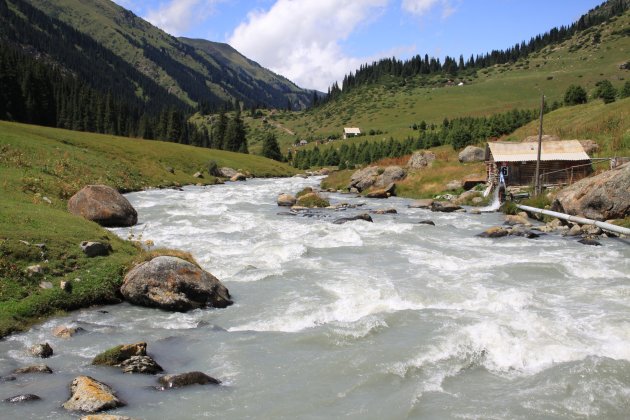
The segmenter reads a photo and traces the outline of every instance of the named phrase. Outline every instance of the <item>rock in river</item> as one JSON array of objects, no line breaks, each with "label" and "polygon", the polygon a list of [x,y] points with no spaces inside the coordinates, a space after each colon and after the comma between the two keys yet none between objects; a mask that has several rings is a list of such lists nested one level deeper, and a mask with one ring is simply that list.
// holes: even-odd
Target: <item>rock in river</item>
[{"label": "rock in river", "polygon": [[88,185],[71,197],[68,203],[68,209],[73,215],[78,215],[107,227],[123,227],[132,226],[137,223],[137,212],[125,197],[113,188],[103,185]]},{"label": "rock in river", "polygon": [[222,382],[201,372],[195,371],[196,372],[191,372],[179,374],[171,374],[160,377],[158,381],[164,389],[169,388],[177,388],[191,385],[220,384]]},{"label": "rock in river", "polygon": [[73,380],[70,387],[72,396],[63,405],[64,408],[71,411],[79,411],[92,413],[123,406],[125,405],[116,395],[111,387],[88,376],[79,376]]},{"label": "rock in river", "polygon": [[369,222],[373,222],[373,220],[369,214],[365,213],[356,216],[343,218],[338,219],[333,222],[333,224],[343,224],[348,222],[357,220],[361,220]]},{"label": "rock in river", "polygon": [[228,289],[215,277],[194,264],[179,258],[167,256],[158,256],[133,268],[125,277],[121,290],[125,299],[131,303],[143,306],[152,307],[173,311],[186,311],[207,306],[223,308],[233,304]]}]

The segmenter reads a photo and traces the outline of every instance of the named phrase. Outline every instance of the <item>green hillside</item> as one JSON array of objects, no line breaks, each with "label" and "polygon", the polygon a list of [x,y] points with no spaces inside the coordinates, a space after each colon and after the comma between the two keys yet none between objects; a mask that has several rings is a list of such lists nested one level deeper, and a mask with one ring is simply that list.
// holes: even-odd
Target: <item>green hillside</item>
[{"label": "green hillside", "polygon": [[[106,53],[94,57],[84,44],[75,52],[78,57],[58,56],[56,49],[71,45],[74,34],[58,25],[41,25],[32,7],[88,36],[131,67],[124,69],[123,78],[137,86],[136,94],[140,97],[148,95],[144,88],[149,85],[145,77],[162,88],[163,92],[153,93],[161,95],[166,92],[184,103],[193,106],[203,102],[217,106],[237,100],[249,105],[286,106],[288,98],[300,108],[309,105],[313,94],[298,87],[287,79],[261,67],[224,44],[175,38],[150,24],[129,11],[108,0],[0,0],[0,10],[9,17],[9,21],[0,21],[8,30],[4,32],[0,29],[0,38],[29,48],[32,53],[47,57],[63,67],[89,78],[89,72],[79,70],[92,66],[94,75],[101,77],[99,67],[105,65]],[[93,86],[105,83],[100,79],[91,81]],[[33,42],[43,36],[47,38],[44,42]],[[21,22],[15,16],[24,18]]]},{"label": "green hillside", "polygon": [[[208,162],[212,160],[220,166],[227,166],[249,172],[257,177],[293,175],[295,171],[286,165],[260,157],[229,152],[204,149],[164,142],[139,140],[4,122],[0,122],[0,274],[0,336],[26,327],[40,316],[102,302],[114,301],[126,267],[142,253],[138,249],[95,224],[69,214],[66,209],[67,201],[76,191],[88,184],[105,184],[126,191],[158,186],[170,186],[196,183],[213,184],[216,180],[207,173]],[[110,242],[115,252],[109,256],[89,259],[82,255],[79,244],[86,240]],[[38,263],[44,268],[44,276],[28,276],[24,269]],[[72,293],[62,292],[58,287],[61,280],[73,282]],[[54,289],[39,289],[42,281],[53,283]],[[192,177],[196,171],[203,171],[206,176],[202,179]]]},{"label": "green hillside", "polygon": [[[360,127],[364,134],[372,130],[384,133],[366,138],[377,140],[391,137],[401,139],[418,135],[411,126],[422,121],[439,125],[443,120],[466,116],[485,116],[513,109],[533,109],[539,107],[541,94],[545,95],[549,104],[562,102],[564,93],[569,85],[576,84],[586,89],[592,99],[598,81],[609,80],[618,90],[630,76],[630,71],[621,65],[630,61],[630,39],[627,29],[630,25],[630,12],[609,21],[579,32],[570,39],[556,45],[551,45],[519,61],[474,71],[468,71],[453,77],[441,74],[408,78],[385,77],[377,82],[359,87],[322,106],[307,111],[295,113],[278,113],[270,117],[274,122],[295,133],[291,136],[286,130],[274,129],[284,150],[298,139],[315,140],[341,134],[344,127]],[[273,129],[259,121],[252,125],[252,131]]]}]

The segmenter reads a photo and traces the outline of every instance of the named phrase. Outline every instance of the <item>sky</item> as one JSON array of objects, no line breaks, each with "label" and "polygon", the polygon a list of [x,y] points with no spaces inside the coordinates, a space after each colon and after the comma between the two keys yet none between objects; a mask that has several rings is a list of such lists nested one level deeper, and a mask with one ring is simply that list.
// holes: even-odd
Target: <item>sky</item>
[{"label": "sky", "polygon": [[442,60],[447,55],[454,57],[482,54],[495,49],[505,49],[555,27],[572,23],[604,0],[248,0],[114,0],[119,4],[172,35],[227,43],[249,58],[296,83],[300,87],[325,91],[336,81],[340,82],[344,76],[365,63],[370,63],[384,57],[409,58],[417,54],[437,57]]}]

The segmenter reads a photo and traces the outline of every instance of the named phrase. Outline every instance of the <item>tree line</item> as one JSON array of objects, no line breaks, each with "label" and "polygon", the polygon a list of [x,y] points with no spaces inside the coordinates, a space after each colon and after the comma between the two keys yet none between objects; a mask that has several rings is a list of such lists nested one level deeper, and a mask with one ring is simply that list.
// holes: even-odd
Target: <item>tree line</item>
[{"label": "tree line", "polygon": [[376,83],[386,76],[401,78],[406,78],[421,75],[428,75],[443,74],[454,77],[463,72],[470,72],[499,64],[503,64],[516,61],[542,49],[548,46],[560,43],[570,38],[575,34],[604,22],[615,16],[621,15],[630,8],[629,0],[610,0],[581,16],[577,22],[567,26],[555,27],[549,31],[531,38],[528,43],[524,41],[504,50],[494,50],[488,53],[474,56],[472,55],[466,60],[462,54],[458,58],[446,56],[442,63],[439,58],[417,55],[408,60],[399,60],[394,57],[381,59],[370,64],[361,65],[359,69],[344,76],[341,86],[336,82],[328,88],[327,96],[324,100],[314,101],[314,104],[322,104],[354,89],[359,86]]},{"label": "tree line", "polygon": [[[538,118],[540,110],[521,110],[515,109],[504,113],[496,114],[489,117],[463,117],[450,120],[445,118],[441,125],[429,124],[423,121],[413,126],[418,132],[418,136],[411,136],[403,140],[396,140],[392,137],[387,141],[364,141],[360,143],[344,143],[339,147],[329,147],[322,150],[318,147],[308,150],[299,150],[287,157],[294,167],[300,169],[307,169],[311,167],[330,166],[337,166],[341,169],[352,169],[359,165],[368,164],[386,158],[396,158],[411,154],[415,150],[419,150],[449,144],[455,149],[459,149],[469,145],[476,144],[491,138],[497,138],[510,133],[522,126]],[[546,106],[543,112],[548,112],[559,107],[560,103],[554,103],[551,107]]]}]

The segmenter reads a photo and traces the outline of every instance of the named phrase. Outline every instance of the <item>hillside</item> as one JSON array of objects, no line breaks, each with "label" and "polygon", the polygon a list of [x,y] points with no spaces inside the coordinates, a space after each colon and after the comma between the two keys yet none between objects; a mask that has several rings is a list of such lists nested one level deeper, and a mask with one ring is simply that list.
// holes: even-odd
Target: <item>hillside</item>
[{"label": "hillside", "polygon": [[[286,79],[263,68],[223,44],[176,38],[164,32],[125,9],[108,0],[0,0],[1,22],[0,39],[19,46],[23,49],[85,79],[93,87],[105,92],[111,90],[120,94],[133,94],[144,101],[171,102],[178,101],[189,106],[206,103],[216,107],[238,100],[249,106],[261,104],[271,107],[285,107],[289,99],[298,107],[306,107],[311,102],[312,92],[301,89]],[[118,77],[113,77],[110,70],[114,70]],[[48,19],[41,18],[42,11]]]},{"label": "hillside", "polygon": [[[423,75],[408,78],[384,77],[377,82],[360,86],[317,108],[297,113],[278,113],[268,118],[296,133],[290,136],[285,130],[275,130],[284,151],[298,139],[315,140],[341,134],[343,127],[357,126],[365,133],[380,131],[379,135],[367,136],[361,139],[380,140],[392,136],[396,139],[418,136],[412,126],[424,121],[438,125],[445,119],[468,116],[486,116],[514,109],[534,109],[539,107],[541,94],[546,95],[548,105],[561,102],[568,85],[575,84],[585,87],[592,102],[598,80],[609,80],[618,90],[630,76],[630,70],[620,67],[630,60],[630,39],[626,30],[630,25],[630,12],[626,11],[623,15],[579,32],[559,44],[551,45],[520,60],[487,68],[462,72],[454,77],[443,74]],[[252,132],[270,130],[268,125],[259,120],[252,125]],[[627,125],[621,131],[629,129]]]},{"label": "hillside", "polygon": [[[292,175],[296,172],[286,165],[260,157],[162,142],[140,140],[48,128],[0,121],[0,225],[0,338],[12,331],[25,328],[39,317],[61,310],[69,310],[101,302],[111,302],[117,299],[116,291],[127,266],[142,254],[138,249],[95,224],[69,214],[66,208],[67,200],[86,184],[106,184],[124,191],[160,186],[164,187],[196,183],[213,184],[216,180],[206,172],[211,159],[219,165],[241,169],[259,177]],[[81,252],[79,245],[84,240],[107,241],[115,251],[109,257],[88,259]],[[58,286],[60,281],[72,281],[73,293],[62,292],[59,288],[39,289],[41,280]],[[40,264],[44,270],[43,276],[28,276],[25,267]],[[204,179],[193,178],[195,171],[204,171]]]}]

